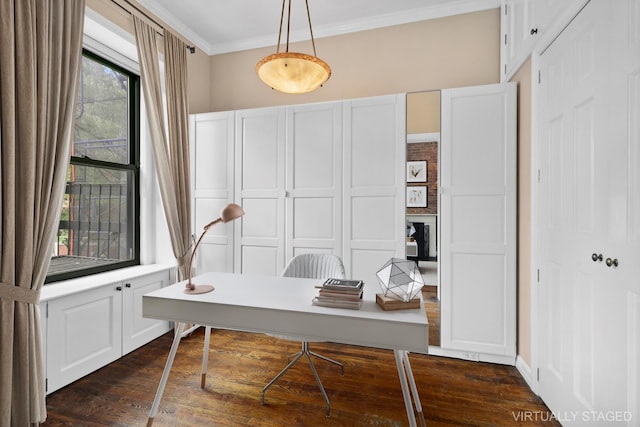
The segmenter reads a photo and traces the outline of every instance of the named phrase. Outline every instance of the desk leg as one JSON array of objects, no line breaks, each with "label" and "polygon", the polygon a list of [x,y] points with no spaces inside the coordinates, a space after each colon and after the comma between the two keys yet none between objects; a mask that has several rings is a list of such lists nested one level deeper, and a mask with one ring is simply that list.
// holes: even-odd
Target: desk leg
[{"label": "desk leg", "polygon": [[152,426],[154,418],[157,415],[158,409],[168,378],[182,335],[185,324],[183,323],[177,323],[177,329],[174,334],[174,338],[168,358],[165,365],[161,380],[158,386],[147,424],[148,427]]},{"label": "desk leg", "polygon": [[205,328],[204,346],[203,351],[203,355],[201,373],[201,388],[205,388],[206,379],[208,362],[208,356],[210,343],[211,327],[207,326]]},{"label": "desk leg", "polygon": [[[394,354],[397,368],[402,390],[405,406],[410,427],[417,427],[416,418],[413,410],[411,393],[413,394],[413,400],[415,401],[416,409],[420,417],[421,427],[426,425],[422,411],[421,405],[408,357],[407,352],[402,350],[394,350]],[[411,387],[411,392],[409,392],[409,384]]]},{"label": "desk leg", "polygon": [[422,405],[419,396],[417,388],[409,360],[407,351],[403,351],[403,359],[410,386],[414,401],[417,414],[419,418],[420,424],[422,427],[426,427],[426,423],[422,409]]}]

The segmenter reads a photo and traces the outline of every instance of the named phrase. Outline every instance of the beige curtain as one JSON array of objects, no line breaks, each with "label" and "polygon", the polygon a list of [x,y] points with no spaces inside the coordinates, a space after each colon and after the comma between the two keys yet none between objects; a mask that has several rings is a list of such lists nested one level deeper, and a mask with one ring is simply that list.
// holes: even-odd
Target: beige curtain
[{"label": "beige curtain", "polygon": [[158,48],[156,39],[157,33],[153,28],[134,14],[133,19],[141,71],[141,81],[147,112],[157,173],[163,205],[171,239],[173,252],[177,260],[179,281],[186,279],[191,245],[191,201],[190,190],[187,83],[186,76],[186,44],[170,33],[164,30],[165,81],[167,100],[169,138],[166,137],[165,129]]},{"label": "beige curtain", "polygon": [[0,7],[0,252],[0,427],[37,425],[46,419],[44,376],[39,315],[40,291],[44,282],[51,256],[57,230],[65,185],[80,71],[84,9],[84,0],[0,0]]}]

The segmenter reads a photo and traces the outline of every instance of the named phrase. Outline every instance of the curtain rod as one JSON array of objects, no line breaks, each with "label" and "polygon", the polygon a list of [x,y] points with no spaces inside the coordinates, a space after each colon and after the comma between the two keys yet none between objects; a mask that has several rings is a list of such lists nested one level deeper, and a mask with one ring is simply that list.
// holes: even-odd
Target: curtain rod
[{"label": "curtain rod", "polygon": [[[157,26],[164,30],[164,26],[157,22],[154,18],[150,16],[142,10],[128,0],[122,0],[129,6],[136,10],[136,11],[142,15],[147,19],[152,22]],[[130,10],[129,10],[122,5],[116,0],[110,0],[115,4],[123,10],[131,15],[134,13]],[[193,54],[195,53],[195,46],[186,45],[187,49],[189,49],[190,53]],[[163,34],[157,31],[156,32],[162,36]]]}]

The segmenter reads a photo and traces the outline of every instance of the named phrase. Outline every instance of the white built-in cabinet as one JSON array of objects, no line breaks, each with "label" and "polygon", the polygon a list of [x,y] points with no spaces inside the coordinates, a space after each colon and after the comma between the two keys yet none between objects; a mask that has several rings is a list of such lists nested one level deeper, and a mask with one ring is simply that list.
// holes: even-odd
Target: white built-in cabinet
[{"label": "white built-in cabinet", "polygon": [[[51,289],[64,287],[65,285],[46,285],[43,294],[52,294],[51,300],[47,298],[41,303],[43,347],[45,352],[48,394],[112,362],[170,330],[171,322],[142,318],[142,295],[171,284],[171,269],[146,268],[152,272],[130,277],[125,280],[117,280],[87,289],[68,293],[63,290],[64,295],[56,296],[60,291]],[[66,289],[73,289],[76,281],[68,285]],[[107,277],[119,273],[105,273]]]},{"label": "white built-in cabinet", "polygon": [[344,249],[343,259],[351,277],[363,279],[372,286],[378,286],[375,273],[392,257],[405,258],[406,224],[405,216],[406,178],[406,95],[399,95],[346,101],[343,105],[343,124],[345,137],[343,143],[344,203],[343,207]]},{"label": "white built-in cabinet", "polygon": [[[240,273],[278,275],[291,257],[304,252],[334,253],[342,257],[349,277],[358,278],[377,289],[376,271],[392,257],[405,258],[406,102],[404,94],[323,103],[251,109],[229,112],[198,114],[191,117],[195,231],[218,216],[221,206],[232,201],[242,205],[246,213],[241,219],[211,230],[198,254],[197,271],[224,271]],[[515,85],[509,84],[442,90],[441,193],[439,264],[441,280],[442,346],[432,353],[511,364],[515,363],[516,288],[515,275],[515,111]]]},{"label": "white built-in cabinet", "polygon": [[[192,211],[192,220],[197,240],[204,226],[219,217],[221,209],[227,204],[234,201],[234,135],[235,129],[234,122],[235,112],[215,112],[190,116],[191,193],[193,198]],[[233,271],[233,223],[218,224],[210,229],[201,241],[194,264],[194,274],[210,271]]]},{"label": "white built-in cabinet", "polygon": [[502,0],[501,7],[501,81],[508,81],[515,73],[538,45],[545,44],[562,30],[562,25],[566,20],[565,16],[573,16],[589,0]]},{"label": "white built-in cabinet", "polygon": [[[391,257],[404,257],[404,182],[406,130],[406,95],[385,96],[343,101],[241,110],[233,112],[197,114],[191,117],[192,151],[194,155],[194,206],[196,229],[217,216],[221,205],[233,201],[242,205],[247,214],[233,223],[234,233],[221,228],[210,241],[202,241],[212,249],[199,252],[197,264],[199,271],[218,271],[278,275],[293,256],[306,252],[334,253],[342,257],[348,274],[377,286],[376,271]],[[229,266],[228,258],[233,257],[233,268]],[[231,163],[230,152],[236,153]]]},{"label": "white built-in cabinet", "polygon": [[440,156],[439,250],[438,254],[441,304],[441,352],[446,355],[515,365],[516,346],[516,83],[509,83],[441,90],[441,133]]},{"label": "white built-in cabinet", "polygon": [[286,132],[286,111],[284,107],[269,108],[237,111],[235,124],[236,128],[235,150],[236,154],[235,192],[236,203],[242,206],[245,211],[245,216],[235,224],[235,243],[234,272],[276,275],[285,261],[285,218]]}]

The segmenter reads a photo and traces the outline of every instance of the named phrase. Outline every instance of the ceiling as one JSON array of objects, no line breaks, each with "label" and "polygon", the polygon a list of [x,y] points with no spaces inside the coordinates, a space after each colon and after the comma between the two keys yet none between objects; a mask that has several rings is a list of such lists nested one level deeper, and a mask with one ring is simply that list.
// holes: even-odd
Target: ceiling
[{"label": "ceiling", "polygon": [[[179,32],[207,54],[211,55],[276,45],[282,6],[282,0],[136,0],[140,4]],[[309,7],[314,35],[316,39],[324,37],[448,16],[500,7],[500,0],[309,0]],[[293,0],[291,7],[291,41],[309,40],[305,3],[301,0]]]}]

